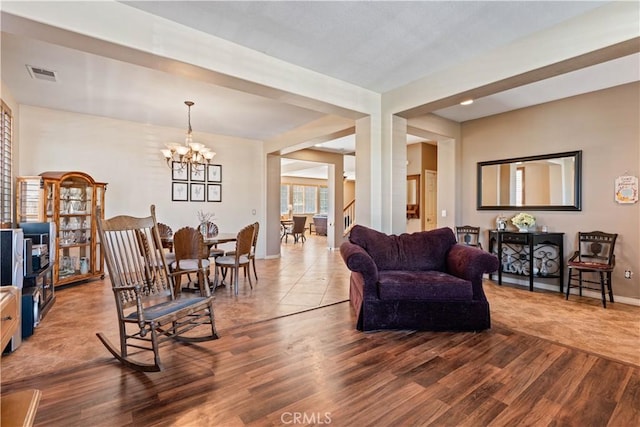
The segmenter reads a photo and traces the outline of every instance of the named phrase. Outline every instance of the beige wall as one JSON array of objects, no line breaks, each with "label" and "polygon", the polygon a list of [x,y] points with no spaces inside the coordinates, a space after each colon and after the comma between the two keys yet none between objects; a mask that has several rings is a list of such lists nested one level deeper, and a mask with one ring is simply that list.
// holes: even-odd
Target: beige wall
[{"label": "beige wall", "polygon": [[[599,230],[620,234],[616,246],[616,268],[613,279],[614,292],[621,302],[628,298],[640,298],[640,203],[620,205],[614,201],[613,189],[615,178],[626,173],[636,176],[640,175],[640,83],[634,83],[467,122],[462,124],[462,167],[460,171],[462,183],[462,222],[481,226],[483,230],[483,245],[487,244],[487,229],[495,228],[495,219],[500,211],[477,211],[476,206],[476,162],[577,150],[582,150],[582,211],[570,212],[530,211],[537,219],[537,226],[546,225],[550,231],[565,233],[565,258],[575,249],[576,232]],[[626,268],[635,273],[631,280],[625,279],[623,273]],[[519,211],[502,212],[510,218]]]},{"label": "beige wall", "polygon": [[356,196],[355,195],[355,181],[345,181],[343,186],[344,190],[343,196],[344,202],[344,207],[345,207],[350,203],[355,200]]},{"label": "beige wall", "polygon": [[437,163],[437,145],[426,143],[422,143],[420,144],[422,151],[422,171],[426,170],[430,170],[437,171],[438,168]]}]

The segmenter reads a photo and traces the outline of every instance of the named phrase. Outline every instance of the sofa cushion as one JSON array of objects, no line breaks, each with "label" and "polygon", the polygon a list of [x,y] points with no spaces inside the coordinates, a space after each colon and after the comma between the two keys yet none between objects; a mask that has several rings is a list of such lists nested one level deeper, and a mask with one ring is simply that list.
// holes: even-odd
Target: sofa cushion
[{"label": "sofa cushion", "polygon": [[456,242],[456,236],[450,228],[441,228],[429,231],[418,232],[410,234],[406,233],[399,235],[389,235],[357,224],[350,232],[349,240],[353,243],[363,247],[373,259],[379,270],[431,270],[444,271],[447,252]]},{"label": "sofa cushion", "polygon": [[438,271],[392,271],[388,270],[379,272],[378,292],[380,300],[410,300],[433,301],[449,301],[453,302],[466,301],[471,301],[473,298],[472,282]]}]

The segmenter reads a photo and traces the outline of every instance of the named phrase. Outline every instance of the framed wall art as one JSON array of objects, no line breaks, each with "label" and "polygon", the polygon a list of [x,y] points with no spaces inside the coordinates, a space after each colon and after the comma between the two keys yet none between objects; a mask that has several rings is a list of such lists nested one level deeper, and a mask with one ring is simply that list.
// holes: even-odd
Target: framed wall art
[{"label": "framed wall art", "polygon": [[615,202],[622,204],[630,204],[638,202],[638,178],[634,176],[627,175],[623,175],[616,178],[615,183]]},{"label": "framed wall art", "polygon": [[208,165],[207,170],[207,181],[210,182],[221,182],[222,168],[223,167],[219,164],[216,164],[212,165]]},{"label": "framed wall art", "polygon": [[172,180],[177,181],[187,181],[189,176],[189,165],[182,165],[180,162],[172,161]]},{"label": "framed wall art", "polygon": [[206,166],[204,165],[199,166],[193,165],[191,165],[190,172],[190,180],[193,182],[205,182]]},{"label": "framed wall art", "polygon": [[210,202],[221,202],[221,185],[219,184],[208,184],[207,187],[207,201]]},{"label": "framed wall art", "polygon": [[172,182],[172,201],[188,201],[188,183],[184,182]]},{"label": "framed wall art", "polygon": [[191,183],[190,186],[190,200],[193,201],[205,201],[205,184],[201,183]]}]

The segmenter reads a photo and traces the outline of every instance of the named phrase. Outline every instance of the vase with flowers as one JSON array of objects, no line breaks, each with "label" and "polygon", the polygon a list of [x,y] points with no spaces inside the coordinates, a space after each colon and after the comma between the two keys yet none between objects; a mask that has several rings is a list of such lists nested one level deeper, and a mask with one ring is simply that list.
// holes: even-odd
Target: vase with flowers
[{"label": "vase with flowers", "polygon": [[214,213],[207,213],[201,210],[199,210],[197,214],[199,222],[199,229],[201,233],[205,237],[212,235],[217,234],[217,226],[211,222],[215,219]]},{"label": "vase with flowers", "polygon": [[530,227],[533,227],[535,224],[535,217],[530,214],[526,213],[519,213],[511,219],[511,222],[517,227],[520,232],[528,232]]}]

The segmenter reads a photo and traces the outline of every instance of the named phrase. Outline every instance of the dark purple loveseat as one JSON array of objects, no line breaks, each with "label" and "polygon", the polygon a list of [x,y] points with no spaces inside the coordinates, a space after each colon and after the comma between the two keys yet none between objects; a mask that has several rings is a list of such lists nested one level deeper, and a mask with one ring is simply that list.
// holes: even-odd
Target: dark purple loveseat
[{"label": "dark purple loveseat", "polygon": [[350,301],[357,315],[357,329],[365,331],[381,329],[406,329],[444,331],[477,331],[491,328],[489,305],[483,290],[482,279],[484,273],[492,273],[498,269],[498,260],[496,256],[477,248],[456,243],[454,232],[449,228],[399,235],[388,235],[357,224],[350,232],[349,240],[341,245],[341,254],[348,268],[352,271],[350,282]]}]

